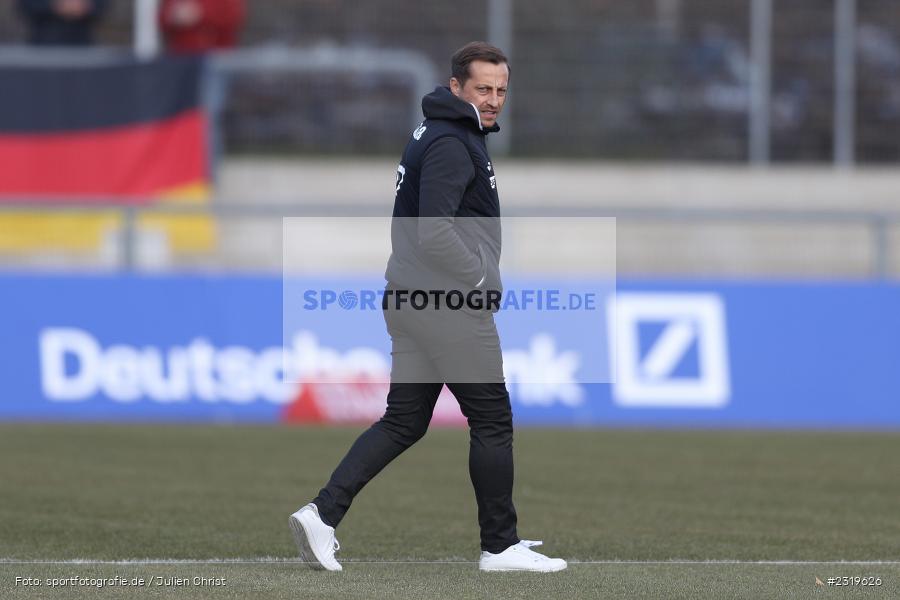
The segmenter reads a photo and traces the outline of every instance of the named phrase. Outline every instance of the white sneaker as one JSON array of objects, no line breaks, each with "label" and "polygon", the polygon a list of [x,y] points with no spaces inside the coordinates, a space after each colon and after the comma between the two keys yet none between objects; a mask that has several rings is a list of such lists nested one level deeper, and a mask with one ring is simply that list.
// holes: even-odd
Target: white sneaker
[{"label": "white sneaker", "polygon": [[557,558],[551,558],[530,549],[531,547],[541,545],[541,541],[522,540],[517,544],[511,546],[502,552],[495,554],[488,552],[482,552],[479,564],[480,571],[522,571],[551,572],[560,571],[567,568],[567,564],[565,560]]},{"label": "white sneaker", "polygon": [[334,554],[340,547],[335,537],[335,529],[322,521],[315,504],[310,503],[300,509],[289,517],[289,524],[302,561],[310,564],[312,568],[333,571],[341,571],[342,567],[335,558]]}]

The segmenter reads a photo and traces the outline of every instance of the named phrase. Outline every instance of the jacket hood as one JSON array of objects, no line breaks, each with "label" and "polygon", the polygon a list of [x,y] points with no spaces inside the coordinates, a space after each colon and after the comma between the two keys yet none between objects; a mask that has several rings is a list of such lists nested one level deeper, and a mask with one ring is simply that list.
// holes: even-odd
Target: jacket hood
[{"label": "jacket hood", "polygon": [[499,125],[495,124],[489,127],[484,127],[481,122],[479,112],[475,106],[457,97],[445,86],[437,86],[434,91],[422,98],[422,108],[424,116],[429,119],[459,120],[467,123],[483,134],[499,131]]}]

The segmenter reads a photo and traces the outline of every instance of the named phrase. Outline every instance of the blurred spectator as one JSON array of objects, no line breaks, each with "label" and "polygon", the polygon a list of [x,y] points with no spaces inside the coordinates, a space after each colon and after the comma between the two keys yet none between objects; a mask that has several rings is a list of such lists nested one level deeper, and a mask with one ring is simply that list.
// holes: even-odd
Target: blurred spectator
[{"label": "blurred spectator", "polygon": [[169,51],[177,53],[196,53],[230,48],[236,45],[239,33],[245,18],[245,9],[243,0],[163,0],[160,6],[159,16],[160,28]]},{"label": "blurred spectator", "polygon": [[[169,52],[181,54],[196,54],[231,48],[236,45],[239,32],[245,20],[245,8],[243,0],[162,0],[158,14],[160,29]],[[214,181],[224,152],[222,129],[222,117],[227,101],[229,83],[226,74],[219,70],[209,69],[206,73],[204,85],[204,102],[209,113],[210,168]]]},{"label": "blurred spectator", "polygon": [[18,0],[18,9],[29,22],[29,43],[44,46],[85,46],[93,43],[93,27],[107,8],[108,0]]}]

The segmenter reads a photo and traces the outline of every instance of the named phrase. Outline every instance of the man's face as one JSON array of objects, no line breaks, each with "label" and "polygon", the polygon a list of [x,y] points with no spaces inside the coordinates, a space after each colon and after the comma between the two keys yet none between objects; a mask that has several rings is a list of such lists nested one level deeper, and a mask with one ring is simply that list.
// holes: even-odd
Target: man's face
[{"label": "man's face", "polygon": [[505,103],[509,74],[507,64],[495,64],[485,61],[473,61],[469,66],[469,77],[462,86],[456,78],[450,78],[450,88],[453,94],[474,105],[480,113],[482,125],[489,128],[494,125]]}]

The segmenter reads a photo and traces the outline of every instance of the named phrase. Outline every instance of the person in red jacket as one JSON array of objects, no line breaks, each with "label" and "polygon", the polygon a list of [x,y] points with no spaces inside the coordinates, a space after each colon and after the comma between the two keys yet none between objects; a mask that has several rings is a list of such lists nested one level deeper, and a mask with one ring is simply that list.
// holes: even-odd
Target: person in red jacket
[{"label": "person in red jacket", "polygon": [[[234,47],[245,18],[244,0],[161,0],[158,16],[160,29],[168,51],[177,54],[201,54]],[[227,101],[229,84],[227,73],[214,69],[208,69],[204,80],[204,102],[209,115],[209,126],[210,168],[214,181],[224,152],[224,145],[222,129],[222,117]]]},{"label": "person in red jacket", "polygon": [[215,50],[232,48],[236,45],[239,32],[245,20],[245,8],[243,0],[163,0],[160,5],[159,14],[159,26],[169,51],[177,53],[200,53]]}]

